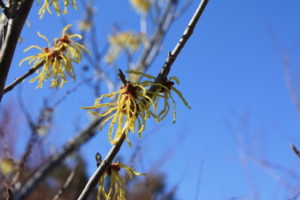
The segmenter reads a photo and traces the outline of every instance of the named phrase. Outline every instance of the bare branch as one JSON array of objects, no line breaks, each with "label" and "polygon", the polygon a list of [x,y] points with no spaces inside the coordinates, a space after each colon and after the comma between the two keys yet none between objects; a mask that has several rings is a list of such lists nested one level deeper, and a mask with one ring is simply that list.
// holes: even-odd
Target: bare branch
[{"label": "bare branch", "polygon": [[171,53],[170,52],[163,68],[166,68],[165,73],[168,73],[170,69],[169,65],[170,66],[171,66],[181,51],[192,34],[195,27],[207,4],[208,0],[202,0],[193,16],[185,30],[181,38],[174,49]]},{"label": "bare branch", "polygon": [[17,85],[21,83],[23,81],[29,76],[33,74],[37,70],[44,65],[44,62],[42,62],[40,63],[26,72],[25,74],[18,78],[12,83],[10,85],[6,86],[4,90],[4,94],[5,94],[10,91]]},{"label": "bare branch", "polygon": [[[197,23],[207,4],[208,0],[202,0],[189,23],[183,34],[183,35],[175,47],[172,53],[170,53],[167,60],[162,68],[161,72],[160,72],[156,78],[155,82],[158,83],[162,83],[166,80],[169,73],[172,65],[182,49],[189,38],[192,34],[195,26]],[[86,200],[90,194],[97,184],[100,178],[108,168],[110,164],[119,151],[125,139],[125,133],[123,132],[122,136],[116,144],[112,146],[112,147],[106,157],[89,180],[81,194],[78,199],[79,200]],[[156,91],[157,90],[157,86],[153,86],[148,90],[152,91]],[[126,123],[124,128],[125,128],[127,124]]]},{"label": "bare branch", "polygon": [[118,76],[120,80],[121,80],[124,85],[128,84],[127,83],[126,77],[125,76],[122,70],[120,69],[118,69]]}]

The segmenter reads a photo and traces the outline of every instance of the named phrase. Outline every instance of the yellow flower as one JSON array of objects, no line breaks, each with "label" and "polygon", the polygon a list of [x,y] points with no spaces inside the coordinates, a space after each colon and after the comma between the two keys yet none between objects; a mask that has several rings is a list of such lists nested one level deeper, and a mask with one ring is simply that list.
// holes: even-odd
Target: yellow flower
[{"label": "yellow flower", "polygon": [[[43,4],[39,10],[38,14],[40,15],[40,18],[43,18],[44,15],[47,10],[49,14],[53,14],[52,13],[50,9],[50,8],[52,5],[55,11],[58,16],[62,13],[62,14],[66,14],[68,13],[67,9],[70,4],[71,1],[72,7],[73,7],[77,10],[78,9],[77,7],[76,0],[63,0],[63,1],[61,4],[61,0],[44,0]],[[38,0],[38,4],[40,4],[40,1],[42,0]],[[63,3],[63,9],[61,5],[62,3]]]},{"label": "yellow flower", "polygon": [[127,32],[122,32],[109,36],[109,41],[110,47],[108,51],[108,53],[105,58],[105,61],[110,64],[113,63],[120,53],[123,50],[129,53],[133,53],[142,45],[140,44],[145,44],[146,40],[145,39],[145,35],[140,33],[134,33],[130,31],[125,31]]},{"label": "yellow flower", "polygon": [[150,2],[147,0],[130,0],[130,1],[132,5],[136,11],[143,14],[148,13],[148,12],[150,8]]},{"label": "yellow flower", "polygon": [[[111,120],[109,130],[108,137],[110,143],[115,144],[122,136],[124,133],[126,136],[126,140],[130,146],[131,144],[128,138],[129,131],[136,132],[136,122],[137,124],[137,131],[140,138],[142,132],[145,128],[146,120],[152,115],[158,122],[158,118],[155,114],[156,109],[154,104],[152,100],[148,95],[143,83],[132,83],[128,82],[126,85],[121,87],[118,91],[108,94],[103,94],[100,98],[96,99],[94,106],[88,107],[83,107],[83,109],[96,109],[104,107],[109,107],[107,111],[102,114],[92,111],[88,112],[92,114],[101,117],[106,117],[106,119],[102,121],[102,125]],[[102,103],[101,100],[106,97],[112,97],[117,96],[117,100],[112,103]],[[112,137],[113,132],[116,125],[117,127],[114,137]],[[152,113],[151,106],[154,111]]]},{"label": "yellow flower", "polygon": [[[120,178],[119,172],[121,168],[125,169],[127,173],[131,179],[136,175],[137,176],[144,175],[146,174],[140,173],[127,166],[126,165],[119,162],[115,162],[117,163],[112,163],[108,169],[99,180],[98,193],[97,199],[100,200],[102,197],[106,200],[126,200],[125,195],[125,189],[124,182],[121,177]],[[109,183],[108,190],[105,190],[105,182],[109,177]]]},{"label": "yellow flower", "polygon": [[63,29],[61,37],[55,40],[53,47],[51,47],[49,40],[42,34],[38,33],[38,36],[44,39],[48,43],[48,47],[42,48],[38,46],[33,45],[24,50],[25,52],[33,48],[39,49],[41,52],[36,55],[27,57],[20,61],[20,66],[24,61],[28,61],[28,64],[34,67],[41,64],[43,65],[41,72],[34,78],[29,81],[31,82],[38,81],[38,88],[41,88],[43,86],[43,82],[47,80],[52,77],[51,83],[50,87],[54,87],[58,88],[63,86],[66,81],[67,83],[66,75],[68,75],[75,80],[75,75],[72,62],[80,63],[82,56],[82,50],[89,52],[84,46],[78,43],[71,40],[72,38],[77,37],[81,40],[81,36],[77,34],[68,35],[66,32],[72,25],[68,25]]},{"label": "yellow flower", "polygon": [[[172,77],[161,84],[154,82],[155,77],[136,71],[130,70],[126,72],[136,75],[143,76],[151,80],[136,83],[128,82],[117,91],[112,93],[102,95],[95,101],[94,106],[86,107],[81,107],[84,109],[97,109],[105,107],[109,107],[103,114],[92,111],[88,112],[92,114],[101,117],[105,117],[101,124],[101,128],[106,122],[110,121],[110,125],[108,133],[108,138],[110,143],[115,144],[125,133],[125,138],[129,145],[132,145],[127,137],[130,130],[133,134],[136,130],[136,123],[137,125],[137,131],[140,138],[142,132],[145,130],[146,120],[152,116],[158,123],[160,121],[166,117],[170,110],[170,105],[169,100],[171,99],[174,108],[173,117],[173,124],[176,120],[176,103],[172,95],[172,90],[176,93],[187,107],[190,108],[187,102],[179,90],[174,87],[174,81],[179,85],[179,81],[176,77]],[[115,102],[107,103],[101,102],[103,98],[109,98],[117,96]],[[159,88],[155,91],[150,91],[145,88],[149,87],[156,86]],[[157,109],[160,105],[162,108],[158,113]],[[113,135],[115,126],[117,127],[114,136]]]},{"label": "yellow flower", "polygon": [[140,72],[132,70],[128,70],[127,73],[130,73],[136,75],[145,77],[151,80],[149,81],[144,81],[143,83],[144,85],[148,84],[150,86],[156,85],[156,86],[160,87],[159,89],[154,92],[152,92],[148,91],[148,92],[152,99],[155,108],[159,108],[161,98],[163,100],[162,104],[163,104],[161,111],[153,113],[157,118],[159,121],[165,118],[169,112],[170,108],[170,105],[169,100],[171,99],[174,108],[173,115],[173,123],[177,122],[176,121],[176,103],[172,95],[172,91],[174,91],[180,98],[183,101],[184,105],[191,109],[191,108],[188,103],[185,99],[180,91],[174,87],[174,83],[179,84],[179,79],[175,76],[174,76],[169,79],[168,79],[163,83],[159,84],[154,82],[156,78],[153,76]]}]

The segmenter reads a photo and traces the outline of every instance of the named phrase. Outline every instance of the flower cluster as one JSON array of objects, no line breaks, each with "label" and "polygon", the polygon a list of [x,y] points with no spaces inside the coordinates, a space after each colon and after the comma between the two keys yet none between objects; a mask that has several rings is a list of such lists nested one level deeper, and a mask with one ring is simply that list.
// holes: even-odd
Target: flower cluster
[{"label": "flower cluster", "polygon": [[[152,116],[157,122],[160,121],[166,117],[170,109],[169,99],[171,99],[174,106],[174,123],[176,118],[176,110],[175,112],[176,103],[172,96],[172,91],[178,94],[186,106],[190,108],[187,102],[182,95],[180,91],[175,88],[173,80],[177,83],[179,83],[178,79],[174,76],[161,85],[154,82],[155,77],[140,72],[132,71],[126,71],[135,75],[140,75],[150,79],[142,82],[136,83],[127,82],[126,85],[121,87],[118,91],[111,93],[102,95],[100,98],[96,99],[94,106],[88,107],[83,107],[83,109],[97,109],[105,107],[109,107],[104,113],[100,113],[92,111],[88,111],[94,115],[105,118],[102,122],[101,127],[110,120],[110,125],[108,133],[108,136],[110,143],[114,144],[125,134],[125,138],[129,145],[131,144],[127,136],[130,130],[133,134],[136,130],[141,138],[141,132],[145,130],[146,120]],[[116,97],[116,102],[106,103],[101,102],[104,98]],[[156,91],[152,92],[146,89],[147,87],[151,87],[155,85],[158,89]],[[163,104],[159,112],[157,108]],[[115,126],[117,127],[114,136],[113,135]],[[160,101],[162,98],[163,102]]]},{"label": "flower cluster", "polygon": [[[126,165],[119,162],[115,162],[117,163],[112,163],[105,173],[104,174],[99,180],[98,195],[97,199],[99,200],[103,197],[106,200],[125,200],[125,188],[124,183],[122,179],[119,174],[119,172],[121,168],[125,169],[128,175],[131,180],[135,176],[146,175],[142,173],[140,173],[127,166]],[[109,187],[108,191],[105,191],[105,182],[109,177]]]},{"label": "flower cluster", "polygon": [[[39,10],[38,14],[40,15],[40,19],[41,17],[42,19],[45,14],[47,10],[49,14],[52,14],[50,7],[53,7],[57,15],[63,14],[67,14],[68,12],[68,6],[71,4],[76,10],[78,9],[77,7],[76,0],[63,0],[63,2],[60,1],[62,0],[42,0],[44,1],[43,4]],[[38,4],[42,3],[41,2],[41,0],[38,0]],[[62,5],[63,3],[63,7]]]},{"label": "flower cluster", "polygon": [[[115,144],[122,136],[124,132],[126,135],[126,140],[130,146],[130,142],[128,136],[129,130],[133,133],[137,131],[140,137],[142,132],[145,128],[146,120],[151,116],[158,120],[159,120],[155,113],[156,109],[154,104],[152,100],[148,95],[145,86],[150,85],[147,83],[133,83],[127,82],[127,84],[121,87],[118,91],[108,94],[103,94],[100,98],[96,99],[94,106],[88,107],[83,107],[83,109],[96,109],[104,107],[109,107],[107,111],[102,114],[93,111],[89,111],[90,113],[100,117],[107,117],[103,120],[102,125],[107,122],[111,120],[108,134],[110,143]],[[110,103],[102,103],[101,100],[106,97],[112,97],[116,96],[117,94],[117,98],[116,102]],[[115,126],[117,126],[114,137],[112,137],[113,132]],[[154,111],[152,113],[151,106]]]},{"label": "flower cluster", "polygon": [[43,82],[47,80],[52,77],[51,83],[50,87],[62,87],[67,80],[65,75],[68,75],[75,80],[75,75],[72,62],[79,63],[81,60],[83,51],[90,52],[83,45],[72,40],[72,38],[77,38],[81,39],[81,36],[77,34],[67,34],[67,30],[72,26],[68,25],[63,29],[61,37],[55,40],[52,48],[49,41],[43,34],[38,33],[38,36],[44,39],[48,44],[48,46],[44,48],[38,47],[40,46],[33,45],[24,50],[25,52],[33,48],[39,49],[41,51],[39,54],[27,57],[20,62],[20,66],[24,61],[28,61],[28,64],[34,67],[39,65],[43,65],[41,72],[34,78],[29,81],[31,82],[38,81],[38,88],[41,88],[43,86]]},{"label": "flower cluster", "polygon": [[138,12],[143,14],[148,13],[148,12],[150,9],[150,5],[151,5],[149,1],[147,0],[130,0],[131,3],[134,9]]},{"label": "flower cluster", "polygon": [[109,36],[109,41],[110,47],[108,51],[108,53],[105,58],[105,61],[110,64],[113,63],[118,56],[121,52],[122,50],[131,53],[135,52],[138,48],[139,47],[146,42],[145,35],[140,33],[134,33],[130,31],[125,31],[127,32],[120,32],[113,35]]}]

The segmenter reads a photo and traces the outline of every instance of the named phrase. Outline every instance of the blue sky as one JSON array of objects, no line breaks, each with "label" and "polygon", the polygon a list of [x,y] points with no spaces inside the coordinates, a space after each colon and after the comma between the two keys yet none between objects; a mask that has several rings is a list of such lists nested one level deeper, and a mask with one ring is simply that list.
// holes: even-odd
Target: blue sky
[{"label": "blue sky", "polygon": [[[289,50],[300,40],[299,12],[300,2],[295,0],[277,0],[249,1],[229,0],[225,1],[211,0],[192,36],[174,64],[171,73],[179,77],[181,84],[177,86],[182,92],[192,107],[192,110],[186,109],[177,97],[177,122],[174,126],[170,117],[160,124],[150,122],[144,135],[149,135],[145,140],[132,138],[135,146],[142,142],[142,157],[137,169],[148,171],[169,149],[173,149],[169,158],[159,167],[159,171],[167,173],[169,189],[180,182],[177,192],[179,199],[194,199],[200,174],[201,180],[198,199],[229,199],[234,196],[249,197],[243,199],[252,199],[253,188],[257,188],[260,199],[274,199],[277,193],[280,199],[292,198],[293,193],[284,191],[264,169],[254,162],[248,162],[248,169],[240,161],[236,132],[242,118],[247,117],[240,131],[242,141],[249,150],[245,153],[246,157],[254,156],[258,158],[265,157],[271,161],[296,170],[300,163],[289,147],[290,143],[300,146],[299,128],[300,122],[295,108],[290,99],[284,78],[283,61],[278,45],[289,51],[292,61],[292,74],[297,88],[299,73],[299,48],[292,51]],[[123,29],[137,29],[139,20],[127,1],[114,0],[96,3],[99,40],[100,45],[104,43],[107,35],[111,30],[111,23],[117,21]],[[57,113],[66,113],[55,117],[58,124],[51,138],[61,143],[74,134],[74,124],[79,118],[82,126],[86,121],[87,113],[78,107],[91,105],[94,100],[88,97],[92,95],[83,88],[71,97],[71,103],[65,101],[57,109]],[[51,38],[60,35],[61,24],[55,16],[46,16],[44,20],[37,20],[36,4],[29,19],[31,26],[24,29],[23,36],[25,41],[18,47],[12,70],[8,82],[26,71],[26,66],[18,67],[17,63],[25,55],[20,51],[34,42],[44,42],[36,37],[37,30]],[[157,74],[165,59],[168,51],[172,49],[177,42],[199,1],[193,1],[192,5],[180,19],[173,24],[159,55],[148,72]],[[83,147],[81,152],[87,160],[90,174],[95,169],[94,158],[95,152],[106,153],[110,146],[106,142],[106,135],[104,131]],[[57,99],[64,94],[45,88],[37,92],[34,85],[26,82],[23,87],[28,95],[28,101],[37,106],[41,105],[41,94],[55,94],[51,100]],[[134,150],[125,144],[120,155],[126,158]],[[68,19],[76,21],[83,13],[72,12]],[[12,93],[7,95],[3,101],[8,102],[16,98],[16,94]]]}]

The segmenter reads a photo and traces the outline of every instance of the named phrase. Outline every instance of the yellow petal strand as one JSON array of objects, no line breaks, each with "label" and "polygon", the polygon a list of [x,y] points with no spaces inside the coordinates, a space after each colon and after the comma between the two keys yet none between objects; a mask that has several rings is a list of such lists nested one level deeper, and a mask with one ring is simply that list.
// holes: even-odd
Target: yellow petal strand
[{"label": "yellow petal strand", "polygon": [[43,39],[47,42],[49,48],[51,46],[50,43],[50,42],[47,38],[47,37],[38,32],[37,31],[37,35]]},{"label": "yellow petal strand", "polygon": [[175,92],[176,92],[176,93],[181,99],[186,106],[190,109],[191,109],[191,105],[190,107],[187,101],[186,101],[181,92],[174,87],[172,85],[171,89]]},{"label": "yellow petal strand", "polygon": [[71,28],[72,24],[68,24],[70,25],[65,26],[63,30],[62,31],[62,36],[66,35],[67,30]]},{"label": "yellow petal strand", "polygon": [[83,109],[87,110],[91,109],[95,109],[108,106],[114,106],[117,104],[113,103],[106,103],[104,104],[97,104],[93,106],[87,107],[80,107]]}]

